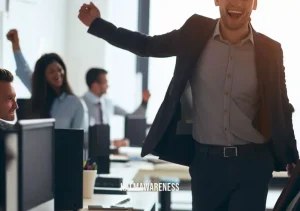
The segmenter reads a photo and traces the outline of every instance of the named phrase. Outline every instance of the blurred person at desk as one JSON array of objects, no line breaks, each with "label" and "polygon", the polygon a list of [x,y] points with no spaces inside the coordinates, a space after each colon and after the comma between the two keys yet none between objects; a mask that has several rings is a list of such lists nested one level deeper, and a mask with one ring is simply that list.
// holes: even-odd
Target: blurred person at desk
[{"label": "blurred person at desk", "polygon": [[[14,78],[13,74],[9,71],[5,69],[0,68],[0,133],[13,127],[13,125],[8,123],[15,120],[15,113],[18,108],[18,106],[16,102],[16,93],[13,86],[13,82]],[[5,156],[5,164],[6,168],[8,167],[11,162],[14,158],[14,154],[10,147],[9,149],[6,145]],[[2,201],[2,196],[0,199],[0,210],[5,210],[4,207],[5,203],[6,202]],[[1,139],[0,141],[5,141]],[[2,138],[2,134],[0,137]]]},{"label": "blurred person at desk", "polygon": [[39,118],[53,118],[56,120],[55,127],[62,129],[84,129],[84,131],[88,131],[88,120],[87,109],[85,103],[73,94],[73,93],[67,79],[67,72],[66,67],[61,57],[54,53],[50,53],[42,55],[35,65],[34,71],[32,72],[22,54],[20,47],[18,34],[17,30],[13,29],[8,32],[7,37],[9,41],[11,41],[17,68],[16,73],[17,75],[32,94],[29,105],[26,108],[26,116],[28,119]]},{"label": "blurred person at desk", "polygon": [[1,129],[6,128],[9,124],[3,121],[14,121],[15,119],[15,113],[18,108],[18,106],[16,102],[16,93],[12,84],[14,79],[14,78],[11,72],[5,69],[0,69],[0,127]]},{"label": "blurred person at desk", "polygon": [[[129,113],[119,106],[114,104],[106,95],[108,87],[107,71],[101,68],[90,68],[86,74],[86,83],[89,89],[90,90],[84,94],[83,98],[88,108],[89,117],[90,121],[90,125],[99,124],[111,124],[111,117],[114,115],[125,116],[129,114]],[[134,115],[145,116],[148,101],[150,97],[150,94],[148,90],[144,90],[142,96],[142,102],[140,106],[132,113]],[[122,139],[120,140],[114,140],[112,144],[116,147],[126,146],[129,144],[127,139]]]}]

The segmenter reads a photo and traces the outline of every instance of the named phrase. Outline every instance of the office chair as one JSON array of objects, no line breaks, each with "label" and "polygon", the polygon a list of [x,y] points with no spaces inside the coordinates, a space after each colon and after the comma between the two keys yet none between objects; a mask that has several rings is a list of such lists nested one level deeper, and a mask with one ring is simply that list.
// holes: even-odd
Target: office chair
[{"label": "office chair", "polygon": [[[286,208],[291,208],[291,210],[293,210],[290,206],[291,202],[294,202],[295,197],[299,194],[300,188],[300,159],[293,171],[291,176],[287,184],[283,190],[277,201],[273,210],[276,211],[284,211],[288,209]],[[298,203],[295,203],[296,206],[298,206]],[[299,201],[300,199],[296,199]]]}]

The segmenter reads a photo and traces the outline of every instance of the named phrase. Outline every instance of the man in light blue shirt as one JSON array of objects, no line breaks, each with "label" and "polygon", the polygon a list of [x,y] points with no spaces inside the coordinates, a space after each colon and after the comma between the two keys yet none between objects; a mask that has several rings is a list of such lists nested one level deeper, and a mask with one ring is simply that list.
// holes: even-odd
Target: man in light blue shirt
[{"label": "man in light blue shirt", "polygon": [[[111,117],[114,115],[127,116],[129,113],[119,106],[115,105],[111,100],[106,97],[106,93],[108,88],[107,71],[103,69],[99,68],[91,68],[86,75],[86,81],[89,91],[83,96],[83,100],[84,100],[88,108],[89,117],[90,125],[101,124],[111,124]],[[148,101],[150,97],[150,94],[148,90],[144,90],[142,97],[143,99],[141,105],[131,114],[136,115],[145,116]]]}]

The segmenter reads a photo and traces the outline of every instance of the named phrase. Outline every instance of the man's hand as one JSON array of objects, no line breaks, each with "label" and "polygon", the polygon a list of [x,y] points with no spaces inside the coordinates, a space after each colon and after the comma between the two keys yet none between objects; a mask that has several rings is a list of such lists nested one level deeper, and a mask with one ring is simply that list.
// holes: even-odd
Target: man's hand
[{"label": "man's hand", "polygon": [[129,146],[129,140],[127,139],[122,139],[118,140],[113,140],[113,146],[117,147],[116,148]]},{"label": "man's hand", "polygon": [[19,40],[18,31],[15,29],[10,30],[7,34],[7,39],[12,42],[13,51],[15,52],[16,51],[20,50]]},{"label": "man's hand", "polygon": [[142,94],[142,96],[143,102],[147,103],[148,102],[150,97],[151,97],[151,95],[149,91],[150,90],[144,90]]},{"label": "man's hand", "polygon": [[288,164],[286,168],[289,178],[290,177],[294,168],[296,167],[296,164],[292,163],[293,164]]},{"label": "man's hand", "polygon": [[83,24],[89,27],[96,18],[100,18],[101,16],[99,9],[91,2],[89,3],[91,4],[83,4],[80,10],[79,9],[79,13],[78,17]]}]

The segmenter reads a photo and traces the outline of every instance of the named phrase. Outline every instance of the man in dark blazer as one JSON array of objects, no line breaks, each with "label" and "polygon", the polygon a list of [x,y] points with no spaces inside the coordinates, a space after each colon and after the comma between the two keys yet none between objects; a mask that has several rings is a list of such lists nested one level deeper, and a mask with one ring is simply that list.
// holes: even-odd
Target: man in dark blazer
[{"label": "man in dark blazer", "polygon": [[157,114],[142,148],[142,156],[152,153],[167,161],[189,166],[192,186],[193,210],[222,210],[264,211],[268,187],[273,171],[291,171],[299,156],[297,151],[288,97],[286,88],[283,61],[283,53],[279,43],[255,31],[250,24],[251,11],[257,7],[257,0],[215,0],[215,4],[220,8],[220,19],[215,20],[198,15],[191,16],[180,29],[159,36],[149,36],[117,27],[101,18],[100,11],[93,3],[82,5],[78,16],[82,23],[89,27],[88,32],[93,35],[103,39],[115,46],[143,57],[166,57],[177,56],[176,64],[173,76],[162,104]]}]

